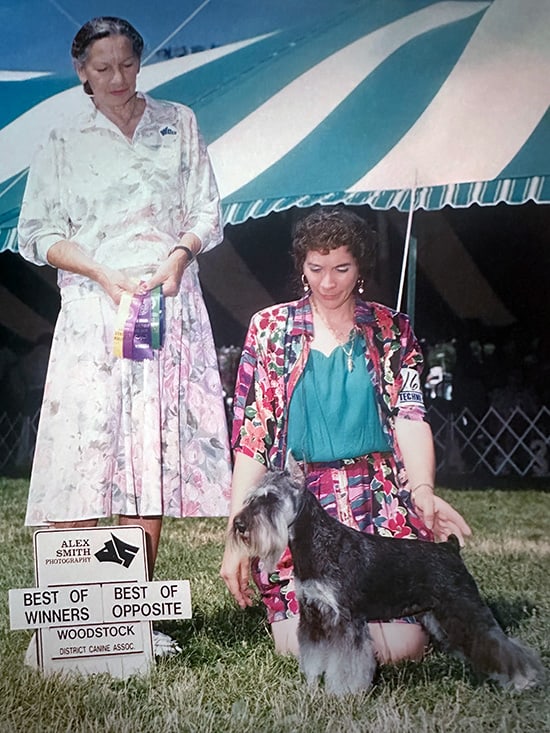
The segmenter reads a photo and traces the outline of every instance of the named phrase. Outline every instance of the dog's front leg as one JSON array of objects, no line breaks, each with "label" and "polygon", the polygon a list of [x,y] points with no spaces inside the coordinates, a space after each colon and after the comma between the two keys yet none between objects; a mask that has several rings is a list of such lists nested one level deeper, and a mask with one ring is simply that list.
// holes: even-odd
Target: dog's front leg
[{"label": "dog's front leg", "polygon": [[300,667],[309,685],[316,687],[323,676],[327,693],[338,695],[353,694],[371,687],[377,664],[372,641],[368,629],[367,619],[342,619],[325,609],[321,612],[309,604],[302,604],[298,632]]},{"label": "dog's front leg", "polygon": [[370,689],[377,666],[373,643],[368,630],[368,622],[363,619],[350,619],[341,626],[331,639],[331,643],[327,651],[327,657],[325,673],[325,685],[327,692],[338,695],[353,694]]},{"label": "dog's front leg", "polygon": [[314,688],[318,687],[321,679],[324,675],[327,665],[327,661],[329,653],[329,646],[325,639],[314,643],[309,639],[299,635],[299,647],[300,645],[299,660],[300,668],[306,679],[309,686]]},{"label": "dog's front leg", "polygon": [[327,665],[328,644],[319,624],[319,619],[316,613],[311,613],[312,609],[302,603],[298,631],[299,657],[300,668],[310,686],[316,687],[323,676]]}]

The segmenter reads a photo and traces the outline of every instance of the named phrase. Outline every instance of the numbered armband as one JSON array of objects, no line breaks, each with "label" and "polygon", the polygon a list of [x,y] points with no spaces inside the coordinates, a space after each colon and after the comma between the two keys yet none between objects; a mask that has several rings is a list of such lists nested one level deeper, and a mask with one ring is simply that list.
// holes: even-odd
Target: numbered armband
[{"label": "numbered armband", "polygon": [[419,372],[415,369],[408,367],[404,367],[401,371],[401,375],[403,382],[401,389],[398,396],[397,403],[397,408],[413,407],[417,407],[424,410],[424,402],[421,381]]}]

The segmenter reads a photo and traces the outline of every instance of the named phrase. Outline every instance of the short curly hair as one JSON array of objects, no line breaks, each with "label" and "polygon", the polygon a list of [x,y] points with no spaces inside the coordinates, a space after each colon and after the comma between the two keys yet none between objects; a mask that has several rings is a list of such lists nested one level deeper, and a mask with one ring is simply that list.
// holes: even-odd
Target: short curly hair
[{"label": "short curly hair", "polygon": [[366,280],[372,272],[376,240],[374,232],[365,219],[343,207],[320,207],[297,222],[293,235],[292,246],[292,256],[297,276],[301,277],[306,257],[309,251],[316,251],[325,254],[342,246],[347,246],[359,269],[360,277]]}]

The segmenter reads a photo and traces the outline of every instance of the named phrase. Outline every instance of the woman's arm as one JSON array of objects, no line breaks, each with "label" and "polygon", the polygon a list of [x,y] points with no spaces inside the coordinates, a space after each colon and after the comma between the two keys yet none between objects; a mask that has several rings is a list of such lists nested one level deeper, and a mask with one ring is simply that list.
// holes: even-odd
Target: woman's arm
[{"label": "woman's arm", "polygon": [[[184,271],[200,252],[209,250],[221,242],[223,238],[223,232],[220,200],[216,182],[206,147],[198,127],[195,115],[190,109],[181,107],[181,126],[185,143],[181,162],[183,170],[189,170],[184,191],[179,191],[177,182],[174,182],[174,189],[182,199],[185,209],[185,222],[186,230],[165,261],[161,263],[151,279],[144,284],[147,291],[161,284],[164,296],[176,296],[179,290]],[[179,246],[184,246],[192,252],[192,258],[182,249],[174,249]]]},{"label": "woman's arm", "polygon": [[431,429],[428,423],[420,420],[413,420],[401,418],[395,418],[395,425],[396,438],[400,448],[409,482],[408,487],[411,492],[412,501],[420,516],[428,528],[432,529],[437,539],[446,539],[450,534],[454,534],[463,545],[465,536],[469,536],[471,531],[468,525],[460,514],[444,500],[434,494],[435,470],[435,453]]},{"label": "woman's arm", "polygon": [[98,283],[114,301],[118,305],[123,292],[135,292],[137,287],[129,278],[119,271],[100,265],[75,242],[68,240],[60,240],[47,249],[46,259],[49,264],[56,268],[82,275]]},{"label": "woman's arm", "polygon": [[29,261],[38,265],[50,265],[56,268],[84,276],[98,283],[108,294],[117,305],[123,292],[135,292],[136,285],[121,272],[100,265],[72,238],[71,217],[64,205],[61,181],[62,176],[59,161],[63,159],[58,132],[52,132],[46,144],[37,150],[30,168],[18,223],[19,245],[20,254]]},{"label": "woman's arm", "polygon": [[429,424],[424,421],[396,417],[395,422],[395,431],[397,439],[403,458],[409,481],[409,488],[413,490],[422,483],[434,487],[435,471],[435,453],[432,432]]},{"label": "woman's arm", "polygon": [[[201,241],[195,234],[188,232],[182,236],[169,255],[160,265],[152,277],[146,282],[144,286],[147,290],[151,290],[158,285],[162,285],[162,291],[165,296],[176,296],[179,290],[184,271],[194,258],[201,250]],[[190,250],[193,256],[190,258],[189,254],[183,249],[177,249],[178,246],[184,246]]]},{"label": "woman's arm", "polygon": [[[228,538],[223,559],[220,574],[227,587],[241,608],[252,605],[253,589],[249,586],[250,574],[250,561],[247,555],[235,549]],[[228,535],[235,515],[239,512],[249,491],[257,486],[267,471],[265,466],[256,460],[242,453],[237,453],[235,459],[232,482],[232,489],[231,508],[228,523]]]},{"label": "woman's arm", "polygon": [[187,148],[187,160],[182,161],[183,165],[188,167],[188,173],[184,200],[187,206],[187,215],[185,225],[185,231],[198,237],[202,251],[208,251],[218,245],[223,239],[223,230],[220,197],[214,173],[206,145],[198,126],[196,116],[191,110],[187,109],[182,119],[182,123],[185,129],[185,137]]}]

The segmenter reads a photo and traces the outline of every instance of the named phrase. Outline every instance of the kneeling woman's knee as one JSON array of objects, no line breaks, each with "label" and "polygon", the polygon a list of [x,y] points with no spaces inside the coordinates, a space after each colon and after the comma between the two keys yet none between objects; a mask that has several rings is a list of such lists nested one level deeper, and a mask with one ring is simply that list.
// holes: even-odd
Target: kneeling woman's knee
[{"label": "kneeling woman's knee", "polygon": [[368,627],[373,641],[377,658],[380,663],[391,664],[406,660],[418,661],[423,657],[428,641],[428,636],[421,625],[416,623],[390,622],[386,623],[380,622],[371,622]]},{"label": "kneeling woman's knee", "polygon": [[271,628],[275,646],[275,650],[278,654],[299,656],[299,648],[297,634],[299,617],[292,617],[279,621],[275,621],[271,624]]},{"label": "kneeling woman's knee", "polygon": [[[423,657],[429,638],[421,625],[414,623],[390,622],[386,623],[378,622],[370,622],[369,629],[375,649],[375,654],[380,664],[391,664],[406,660],[418,661]],[[271,628],[276,652],[285,655],[299,656],[299,649],[297,633],[299,620],[298,616],[271,623]]]}]

